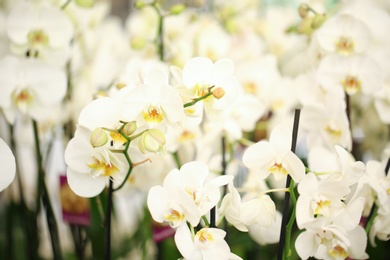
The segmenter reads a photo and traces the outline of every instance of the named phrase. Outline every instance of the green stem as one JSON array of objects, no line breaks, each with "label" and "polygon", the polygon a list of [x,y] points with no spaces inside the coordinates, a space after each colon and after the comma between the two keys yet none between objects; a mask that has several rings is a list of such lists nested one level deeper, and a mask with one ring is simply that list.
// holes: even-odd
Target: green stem
[{"label": "green stem", "polygon": [[127,142],[123,151],[123,153],[129,165],[129,168],[125,178],[123,181],[117,188],[113,189],[113,193],[114,192],[120,189],[124,186],[127,181],[127,180],[131,173],[133,168],[133,164],[130,157],[128,153],[128,151],[130,144],[131,140],[132,140],[143,134],[146,131],[143,131],[131,139],[126,135],[122,132],[123,128],[125,125],[125,124],[119,129],[119,133],[127,140]]},{"label": "green stem", "polygon": [[134,140],[139,137],[144,133],[149,130],[145,130],[133,136],[130,137],[132,138],[129,138],[126,136],[121,132],[120,132],[127,140],[127,137],[129,142],[133,140]]},{"label": "green stem", "polygon": [[195,236],[195,231],[194,227],[190,224],[189,224],[192,237],[193,239]]},{"label": "green stem", "polygon": [[111,178],[109,181],[108,195],[107,198],[107,204],[105,220],[105,255],[104,259],[106,260],[110,260],[111,258],[111,224],[112,204],[113,186],[113,182]]},{"label": "green stem", "polygon": [[163,61],[164,61],[164,43],[163,39],[164,21],[164,17],[161,12],[161,11],[158,6],[157,1],[156,1],[151,4],[151,5],[156,11],[159,17],[158,24],[156,40],[157,47],[159,55],[160,60]]},{"label": "green stem", "polygon": [[181,166],[180,158],[179,157],[177,151],[173,153],[172,154],[173,158],[175,162],[177,168],[180,168]]},{"label": "green stem", "polygon": [[189,102],[184,104],[184,106],[183,104],[184,108],[194,105],[198,102],[202,100],[207,98],[212,95],[211,89],[208,93],[203,96],[197,98],[193,98],[192,101]]},{"label": "green stem", "polygon": [[20,204],[20,210],[21,216],[25,216],[25,221],[23,221],[23,227],[26,234],[26,240],[27,238],[26,244],[28,255],[34,259],[38,258],[37,251],[38,246],[36,237],[34,237],[34,232],[36,235],[36,222],[34,223],[31,218],[32,214],[27,207],[24,193],[23,188],[22,181],[18,165],[17,156],[17,152],[16,145],[14,137],[14,132],[13,125],[9,124],[10,140],[10,147],[12,151],[15,156],[16,162],[16,177],[18,185],[19,196]]},{"label": "green stem", "polygon": [[76,255],[78,260],[82,260],[84,259],[84,255],[85,243],[82,233],[83,227],[79,225],[71,224],[69,226],[70,228],[74,244],[75,250]]},{"label": "green stem", "polygon": [[377,216],[378,210],[379,208],[374,204],[370,213],[367,224],[366,225],[365,232],[366,230],[367,235],[368,235],[373,224],[376,216]]},{"label": "green stem", "polygon": [[[377,216],[378,210],[378,208],[375,203],[374,203],[372,207],[369,215],[367,219],[368,219],[365,230],[366,230],[366,233],[369,234],[369,232],[372,226],[376,216]],[[385,171],[385,175],[387,176],[390,168],[390,158],[389,158],[386,164],[384,171]]]},{"label": "green stem", "polygon": [[254,144],[254,142],[245,138],[241,138],[237,141],[243,145],[248,146],[248,147]]},{"label": "green stem", "polygon": [[[41,198],[45,210],[47,223],[50,235],[53,253],[53,259],[62,259],[61,251],[58,232],[57,224],[54,213],[51,203],[47,187],[45,181],[45,172],[43,168],[42,161],[42,157],[40,147],[38,128],[37,122],[34,120],[32,120],[33,129],[34,131],[34,135],[36,154],[36,158],[38,170],[38,202]],[[38,216],[40,210],[37,210],[36,215]],[[38,203],[36,208],[40,209],[39,208],[40,203]]]},{"label": "green stem", "polygon": [[203,221],[205,222],[205,226],[209,226],[210,228],[210,224],[207,218],[205,217],[207,216],[202,216]]},{"label": "green stem", "polygon": [[69,5],[72,0],[67,0],[61,7],[60,6],[61,10],[63,10]]},{"label": "green stem", "polygon": [[295,210],[296,212],[296,201],[297,201],[294,190],[294,182],[295,181],[291,180],[289,188],[289,193],[291,198],[292,204],[293,202],[293,207],[289,222],[288,223],[286,226],[285,243],[284,251],[285,255],[285,258],[288,259],[291,257],[291,248],[290,250],[291,239],[292,229],[295,222],[296,215]]},{"label": "green stem", "polygon": [[[290,192],[286,192],[284,197],[282,219],[279,244],[277,258],[278,260],[287,259],[291,256],[290,245],[290,240],[292,227],[295,220],[294,209],[292,213],[288,218],[289,213],[290,195],[294,204],[296,201],[295,195],[293,189],[294,185],[294,181],[292,180],[291,175],[287,175],[286,188],[288,187]],[[295,153],[298,133],[298,129],[300,116],[300,109],[295,109],[291,147],[291,151]],[[288,219],[290,219],[291,224],[288,223]]]}]

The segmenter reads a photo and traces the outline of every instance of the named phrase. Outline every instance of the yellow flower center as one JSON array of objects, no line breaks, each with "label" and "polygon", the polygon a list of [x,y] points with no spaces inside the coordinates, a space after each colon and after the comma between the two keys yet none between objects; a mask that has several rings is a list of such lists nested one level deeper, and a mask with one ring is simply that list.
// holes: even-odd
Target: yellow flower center
[{"label": "yellow flower center", "polygon": [[255,83],[251,82],[245,82],[244,81],[243,86],[246,92],[247,92],[251,94],[255,94],[256,92],[256,87]]},{"label": "yellow flower center", "polygon": [[[209,94],[209,87],[212,87],[208,85],[199,85],[198,82],[195,86],[195,96],[199,98],[200,97],[202,97],[208,94]],[[210,95],[210,96],[202,100],[205,101],[210,101],[212,99],[212,95]]]},{"label": "yellow flower center", "polygon": [[361,88],[361,82],[357,77],[353,76],[348,76],[343,80],[342,79],[341,83],[343,87],[347,94],[352,95],[357,93]]},{"label": "yellow flower center", "polygon": [[192,132],[185,130],[184,130],[181,135],[180,135],[178,139],[179,139],[179,142],[189,141],[194,139],[195,138],[195,134]]},{"label": "yellow flower center", "polygon": [[93,158],[93,162],[87,165],[91,169],[91,173],[89,173],[93,176],[101,176],[99,175],[107,176],[111,176],[118,172],[119,172],[118,168],[114,165],[110,163],[108,164],[107,164],[104,162],[100,161],[96,158]]},{"label": "yellow flower center", "polygon": [[111,135],[112,140],[118,144],[123,144],[127,142],[126,138],[121,134],[118,132],[110,132],[110,137]]},{"label": "yellow flower center", "polygon": [[336,43],[336,50],[338,53],[343,55],[347,55],[351,54],[354,50],[354,44],[353,40],[347,37],[340,37],[339,41],[337,42]]},{"label": "yellow flower center", "polygon": [[274,165],[273,165],[270,167],[268,169],[269,172],[276,175],[277,176],[284,175],[288,175],[288,171],[287,170],[282,164],[283,163],[276,163],[275,161]]},{"label": "yellow flower center", "polygon": [[184,189],[186,190],[184,191],[188,192],[186,193],[190,195],[195,203],[197,203],[197,196],[196,191],[192,190],[191,188],[188,187]]},{"label": "yellow flower center", "polygon": [[156,106],[150,105],[147,110],[143,112],[144,119],[148,122],[158,123],[162,121],[163,120],[163,116],[162,112],[160,108]]},{"label": "yellow flower center", "polygon": [[200,242],[204,243],[210,241],[214,241],[214,239],[212,235],[208,230],[203,229],[199,231],[198,231],[196,235],[196,236],[199,240]]},{"label": "yellow flower center", "polygon": [[332,201],[327,200],[323,201],[322,200],[318,202],[316,202],[317,206],[315,210],[314,211],[314,215],[323,215],[323,211],[327,209],[330,206],[331,202]]},{"label": "yellow flower center", "polygon": [[15,91],[13,95],[14,102],[19,109],[24,112],[26,112],[28,107],[31,102],[33,98],[33,96],[30,91],[26,88],[22,88],[18,93],[18,90]]},{"label": "yellow flower center", "polygon": [[282,109],[285,105],[285,104],[284,100],[280,99],[276,99],[278,100],[274,100],[271,104],[271,107],[273,111],[277,111]]},{"label": "yellow flower center", "polygon": [[34,30],[29,32],[27,36],[28,37],[28,41],[31,46],[43,46],[48,44],[49,40],[49,38],[47,34],[42,30],[38,29],[39,30]]},{"label": "yellow flower center", "polygon": [[329,135],[333,141],[333,142],[337,143],[340,138],[342,134],[342,131],[341,130],[336,128],[329,125],[325,128],[326,133],[329,134]]},{"label": "yellow flower center", "polygon": [[345,250],[344,248],[340,246],[335,246],[337,247],[333,247],[329,252],[329,256],[330,254],[331,256],[336,258],[337,259],[346,259],[349,255]]},{"label": "yellow flower center", "polygon": [[184,215],[177,211],[178,210],[171,209],[169,214],[165,216],[166,219],[171,222],[183,221],[184,219]]}]

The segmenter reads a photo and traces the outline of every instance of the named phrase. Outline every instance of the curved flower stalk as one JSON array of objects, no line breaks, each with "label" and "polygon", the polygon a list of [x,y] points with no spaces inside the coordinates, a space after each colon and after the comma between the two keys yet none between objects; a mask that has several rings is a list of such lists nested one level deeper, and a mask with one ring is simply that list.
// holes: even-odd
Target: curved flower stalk
[{"label": "curved flower stalk", "polygon": [[16,171],[16,167],[15,158],[12,152],[8,146],[4,141],[4,140],[0,138],[0,159],[1,163],[4,167],[1,173],[0,180],[1,178],[0,187],[0,192],[7,188],[12,182],[15,176]]},{"label": "curved flower stalk", "polygon": [[234,74],[234,63],[229,59],[221,59],[213,63],[210,59],[203,57],[196,57],[189,60],[185,65],[182,72],[182,80],[184,87],[187,91],[182,93],[183,97],[188,100],[201,98],[207,94],[212,87],[211,93],[215,98],[211,97],[204,99],[205,110],[216,109],[223,109],[229,106],[238,93],[240,85]]},{"label": "curved flower stalk", "polygon": [[[119,156],[111,151],[109,147],[105,146],[94,147],[92,143],[89,141],[93,132],[81,126],[79,126],[73,139],[69,143],[65,152],[65,160],[68,166],[67,172],[68,182],[73,191],[80,196],[85,197],[93,197],[101,193],[106,186],[108,179],[111,178],[116,182],[121,183],[125,178],[127,171],[127,163],[124,155]],[[107,142],[107,137],[106,139],[105,145]]]},{"label": "curved flower stalk", "polygon": [[144,133],[133,134],[137,130],[136,122],[122,122],[119,120],[121,111],[120,100],[106,97],[97,99],[91,102],[84,108],[80,114],[78,123],[79,123],[75,136],[69,143],[65,152],[65,160],[68,166],[67,174],[69,184],[73,191],[77,194],[84,197],[92,197],[97,195],[102,192],[110,178],[114,181],[116,186],[121,186],[128,177],[133,165],[130,157],[137,160],[142,157],[136,149],[130,149],[130,136],[134,134],[135,138]]}]

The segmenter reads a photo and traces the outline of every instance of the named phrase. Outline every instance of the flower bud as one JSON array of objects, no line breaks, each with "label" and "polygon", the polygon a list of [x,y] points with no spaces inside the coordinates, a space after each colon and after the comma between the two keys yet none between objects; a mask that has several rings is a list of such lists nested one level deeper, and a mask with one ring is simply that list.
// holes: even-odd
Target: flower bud
[{"label": "flower bud", "polygon": [[185,5],[183,4],[177,4],[173,5],[170,9],[170,13],[174,15],[177,15],[181,13],[185,10]]},{"label": "flower bud", "polygon": [[298,32],[302,34],[310,35],[313,31],[312,23],[314,19],[314,17],[312,16],[308,16],[302,20],[298,26]]},{"label": "flower bud", "polygon": [[75,0],[75,3],[80,6],[83,7],[88,8],[93,6],[95,1],[96,0]]},{"label": "flower bud", "polygon": [[130,121],[132,122],[127,122],[123,128],[122,131],[125,135],[129,136],[134,133],[137,128],[137,125],[135,121]]},{"label": "flower bud", "polygon": [[144,1],[143,0],[139,0],[134,3],[134,7],[137,9],[142,9],[145,5]]},{"label": "flower bud", "polygon": [[99,127],[95,129],[94,130],[91,134],[90,138],[90,142],[93,147],[99,147],[105,145],[108,141],[108,137],[106,132],[103,128]]},{"label": "flower bud", "polygon": [[166,139],[164,135],[160,130],[156,129],[149,129],[142,134],[138,142],[138,146],[141,152],[144,153],[150,152],[155,153],[161,153],[163,151],[165,143],[166,143]]},{"label": "flower bud", "polygon": [[137,36],[130,38],[130,47],[136,50],[138,50],[142,49],[147,45],[147,41],[144,38]]},{"label": "flower bud", "polygon": [[327,18],[326,14],[317,14],[314,18],[312,22],[312,25],[311,25],[313,29],[317,29],[324,23]]},{"label": "flower bud", "polygon": [[303,3],[299,6],[298,11],[298,12],[300,16],[302,19],[306,18],[309,12],[310,8],[308,5],[309,4]]},{"label": "flower bud", "polygon": [[218,99],[222,98],[225,94],[225,92],[223,88],[219,87],[215,88],[212,92],[212,96],[213,94],[214,98]]}]

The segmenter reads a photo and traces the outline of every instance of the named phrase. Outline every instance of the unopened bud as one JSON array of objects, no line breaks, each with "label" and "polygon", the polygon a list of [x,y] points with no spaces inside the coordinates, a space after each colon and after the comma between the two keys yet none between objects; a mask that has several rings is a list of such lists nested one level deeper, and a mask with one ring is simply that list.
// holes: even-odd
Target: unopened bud
[{"label": "unopened bud", "polygon": [[308,16],[302,20],[298,26],[298,31],[300,34],[304,34],[309,35],[313,32],[312,22],[313,22],[314,17],[310,16]]},{"label": "unopened bud", "polygon": [[125,135],[129,136],[134,133],[137,128],[137,125],[135,121],[130,121],[132,122],[127,122],[125,126],[123,127],[122,131]]},{"label": "unopened bud", "polygon": [[130,47],[133,49],[138,50],[142,49],[146,46],[147,42],[144,38],[137,36],[130,38]]},{"label": "unopened bud", "polygon": [[108,137],[106,132],[103,128],[99,127],[95,129],[94,129],[92,133],[91,134],[90,138],[90,142],[93,147],[99,147],[105,145],[108,141]]},{"label": "unopened bud", "polygon": [[173,5],[170,9],[170,13],[176,15],[180,14],[181,13],[185,10],[185,5],[183,4],[177,4]]},{"label": "unopened bud", "polygon": [[312,25],[311,25],[313,29],[317,29],[325,22],[327,18],[326,14],[317,14],[314,18],[312,22]]},{"label": "unopened bud", "polygon": [[155,153],[160,153],[163,151],[165,143],[166,143],[166,139],[164,135],[160,130],[154,129],[149,129],[149,130],[143,133],[140,138],[138,142],[138,146],[141,152],[144,153],[150,152]]},{"label": "unopened bud", "polygon": [[219,87],[216,87],[218,88],[213,89],[212,94],[214,97],[214,98],[218,99],[222,98],[225,94],[225,92],[223,88]]},{"label": "unopened bud", "polygon": [[142,9],[145,5],[144,1],[143,0],[139,0],[134,3],[134,7],[137,9]]},{"label": "unopened bud", "polygon": [[303,3],[299,6],[298,11],[298,12],[300,16],[302,19],[306,18],[310,10],[310,8],[308,4],[304,3]]},{"label": "unopened bud", "polygon": [[95,1],[96,0],[75,0],[75,3],[80,6],[83,7],[88,8],[93,6]]}]

